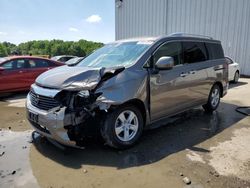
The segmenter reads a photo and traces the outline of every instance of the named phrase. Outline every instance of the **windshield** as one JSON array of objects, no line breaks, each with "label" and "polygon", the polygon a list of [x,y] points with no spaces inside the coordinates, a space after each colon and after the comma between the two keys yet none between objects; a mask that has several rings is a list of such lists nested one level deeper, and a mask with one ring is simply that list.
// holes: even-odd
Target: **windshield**
[{"label": "windshield", "polygon": [[141,42],[135,41],[137,42],[125,42],[108,44],[94,52],[80,62],[77,66],[95,67],[96,68],[104,67],[108,68],[111,67],[122,66],[126,67],[131,65],[135,63],[135,62],[149,47],[152,43],[153,42]]},{"label": "windshield", "polygon": [[57,61],[61,56],[53,56],[55,57],[51,57],[51,60]]},{"label": "windshield", "polygon": [[83,60],[83,57],[76,57],[74,58],[73,58],[65,62],[65,64],[69,65],[78,63],[82,58]]}]

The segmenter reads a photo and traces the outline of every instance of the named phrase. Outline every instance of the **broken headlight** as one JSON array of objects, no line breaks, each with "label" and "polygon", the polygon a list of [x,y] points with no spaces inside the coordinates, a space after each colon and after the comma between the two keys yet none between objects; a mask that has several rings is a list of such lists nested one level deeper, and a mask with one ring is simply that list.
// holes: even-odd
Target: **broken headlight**
[{"label": "broken headlight", "polygon": [[97,94],[87,90],[83,90],[76,93],[76,95],[74,97],[74,106],[77,107],[87,107],[89,105],[93,104],[96,100],[98,96],[100,96],[101,93],[97,93]]},{"label": "broken headlight", "polygon": [[87,90],[83,90],[79,92],[78,93],[77,95],[84,98],[88,98],[90,96],[90,92]]}]

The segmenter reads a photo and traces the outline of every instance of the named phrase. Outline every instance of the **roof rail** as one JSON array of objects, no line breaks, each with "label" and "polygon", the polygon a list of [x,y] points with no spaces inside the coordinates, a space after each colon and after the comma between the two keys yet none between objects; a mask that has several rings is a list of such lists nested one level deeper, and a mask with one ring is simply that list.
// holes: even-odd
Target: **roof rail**
[{"label": "roof rail", "polygon": [[204,38],[213,40],[213,38],[208,36],[196,34],[192,34],[184,33],[178,32],[180,33],[173,33],[168,36],[175,37],[191,37]]}]

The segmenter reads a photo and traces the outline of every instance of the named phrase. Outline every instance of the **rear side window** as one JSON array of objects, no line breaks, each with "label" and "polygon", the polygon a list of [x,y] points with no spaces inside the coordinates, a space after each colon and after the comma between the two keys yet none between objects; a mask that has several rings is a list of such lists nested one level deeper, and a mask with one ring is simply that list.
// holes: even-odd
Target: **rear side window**
[{"label": "rear side window", "polygon": [[67,61],[73,58],[71,57],[65,57],[65,61]]},{"label": "rear side window", "polygon": [[204,43],[202,42],[183,42],[183,55],[184,63],[193,63],[200,62],[208,60],[206,48]]},{"label": "rear side window", "polygon": [[49,67],[49,63],[45,60],[40,59],[36,59],[35,62],[35,67],[38,68]]},{"label": "rear side window", "polygon": [[59,65],[55,62],[51,61],[47,61],[49,65],[49,66],[54,67],[58,66]]},{"label": "rear side window", "polygon": [[221,44],[217,43],[206,43],[206,46],[208,50],[209,54],[209,59],[211,60],[215,59],[219,59],[224,58],[224,54]]}]

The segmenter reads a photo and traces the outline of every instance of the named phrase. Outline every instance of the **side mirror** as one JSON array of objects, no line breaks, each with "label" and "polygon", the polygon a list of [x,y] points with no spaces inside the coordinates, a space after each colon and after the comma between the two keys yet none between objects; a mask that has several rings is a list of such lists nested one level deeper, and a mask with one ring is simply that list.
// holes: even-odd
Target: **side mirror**
[{"label": "side mirror", "polygon": [[174,61],[172,57],[166,56],[161,57],[156,63],[155,66],[158,70],[169,70],[173,68],[174,66]]},{"label": "side mirror", "polygon": [[0,67],[0,72],[4,71],[5,69],[2,67]]}]

